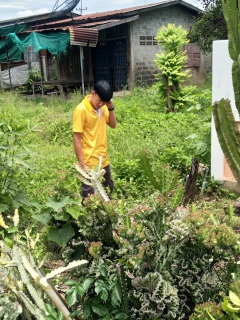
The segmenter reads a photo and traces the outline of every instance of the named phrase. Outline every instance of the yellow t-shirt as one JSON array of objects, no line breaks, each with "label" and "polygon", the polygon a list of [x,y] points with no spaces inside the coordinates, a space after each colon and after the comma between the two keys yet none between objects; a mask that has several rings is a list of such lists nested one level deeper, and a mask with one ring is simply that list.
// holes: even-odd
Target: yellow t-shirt
[{"label": "yellow t-shirt", "polygon": [[96,112],[88,100],[89,95],[74,109],[73,116],[73,132],[82,133],[81,145],[82,145],[84,161],[87,166],[93,169],[99,164],[99,158],[101,154],[103,158],[103,167],[107,166],[109,163],[107,152],[107,129],[106,125],[109,120],[109,112],[107,106],[105,105]]}]

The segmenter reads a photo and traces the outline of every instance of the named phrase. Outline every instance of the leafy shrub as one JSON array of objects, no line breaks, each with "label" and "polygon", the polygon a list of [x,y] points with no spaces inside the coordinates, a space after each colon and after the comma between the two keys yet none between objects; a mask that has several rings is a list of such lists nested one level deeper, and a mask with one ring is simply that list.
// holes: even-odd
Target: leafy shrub
[{"label": "leafy shrub", "polygon": [[29,204],[26,196],[19,186],[19,182],[16,178],[17,172],[22,171],[24,174],[29,167],[25,160],[30,156],[30,151],[24,143],[22,139],[24,130],[26,130],[27,126],[26,121],[20,118],[18,122],[10,111],[0,108],[1,112],[0,119],[1,119],[0,128],[0,198],[0,206],[1,212],[9,212],[9,210],[13,210],[14,208],[18,208],[23,204]]},{"label": "leafy shrub", "polygon": [[220,306],[213,302],[205,302],[205,303],[197,305],[194,309],[194,313],[190,316],[189,320],[197,320],[210,319],[209,313],[217,320],[226,320],[226,318],[222,311]]},{"label": "leafy shrub", "polygon": [[14,301],[3,282],[6,276],[4,273],[4,269],[2,267],[0,270],[1,277],[0,286],[0,318],[6,320],[13,320],[17,319],[20,314],[22,314],[22,308],[17,299]]},{"label": "leafy shrub", "polygon": [[[29,70],[29,72],[28,76],[26,80],[26,86],[29,91],[32,91],[32,83],[35,82],[41,81],[41,74],[40,70],[36,69],[31,69],[33,70]],[[41,86],[39,86],[38,85],[37,90],[40,90],[41,88]]]},{"label": "leafy shrub", "polygon": [[167,147],[167,148],[163,150],[159,156],[159,159],[161,163],[169,163],[173,169],[175,169],[179,172],[180,172],[183,177],[187,175],[187,174],[191,165],[191,157],[187,156],[183,151],[183,150],[178,147]]},{"label": "leafy shrub", "polygon": [[67,302],[70,307],[77,304],[79,298],[82,303],[80,314],[90,320],[107,319],[115,318],[113,319],[129,319],[126,313],[121,309],[122,299],[121,285],[116,271],[108,261],[101,259],[95,259],[93,262],[87,275],[80,280],[76,281],[71,280],[65,283],[71,287],[67,292]]}]

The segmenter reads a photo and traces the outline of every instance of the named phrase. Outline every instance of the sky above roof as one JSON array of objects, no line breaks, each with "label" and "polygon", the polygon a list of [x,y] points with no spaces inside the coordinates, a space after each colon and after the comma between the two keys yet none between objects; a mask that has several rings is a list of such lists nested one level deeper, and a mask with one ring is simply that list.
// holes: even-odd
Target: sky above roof
[{"label": "sky above roof", "polygon": [[[19,18],[22,17],[52,12],[52,11],[57,3],[60,7],[64,2],[66,0],[50,0],[46,1],[34,0],[0,0],[0,21]],[[151,3],[159,2],[162,0],[119,0],[115,1],[109,0],[87,0],[81,0],[74,10],[73,12],[80,14],[85,14],[89,14],[97,12],[101,12],[115,10],[131,7],[145,5]],[[200,7],[200,0],[184,0],[197,7]]]}]

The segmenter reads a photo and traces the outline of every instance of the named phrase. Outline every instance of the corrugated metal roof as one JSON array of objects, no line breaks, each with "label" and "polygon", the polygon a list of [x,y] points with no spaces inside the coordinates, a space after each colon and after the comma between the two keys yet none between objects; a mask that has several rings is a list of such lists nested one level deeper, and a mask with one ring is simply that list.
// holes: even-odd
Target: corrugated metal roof
[{"label": "corrugated metal roof", "polygon": [[113,20],[109,22],[105,23],[102,22],[99,26],[95,26],[96,29],[100,30],[108,28],[122,24],[126,23],[139,19],[139,15],[135,15],[130,17],[117,20]]},{"label": "corrugated metal roof", "polygon": [[41,24],[38,26],[42,27],[44,26],[46,27],[52,25],[56,25],[56,24],[60,25],[73,23],[74,24],[82,24],[86,23],[87,20],[92,22],[94,22],[90,20],[98,20],[103,19],[105,20],[110,17],[114,18],[115,17],[121,18],[139,13],[139,11],[143,11],[142,12],[151,10],[154,8],[159,8],[171,5],[178,5],[184,7],[189,10],[193,12],[197,13],[202,10],[188,3],[181,0],[166,0],[159,2],[145,5],[141,6],[137,6],[133,7],[110,11],[93,13],[91,14],[87,14],[80,16],[74,17],[74,20],[70,19],[66,20],[59,20],[54,22],[50,22],[45,24]]},{"label": "corrugated metal roof", "polygon": [[[48,23],[50,24],[41,24],[34,26],[34,30],[39,31],[43,31],[47,29],[47,30],[60,29],[65,30],[73,26],[71,22],[71,24],[68,23],[68,24],[64,26],[59,26],[61,25],[57,23],[57,26],[56,23],[52,24]],[[89,28],[100,25],[107,23],[119,21],[119,19],[107,19],[109,20],[99,21],[89,22],[78,24],[80,25],[76,25],[76,27],[78,26],[82,28],[87,27],[91,27]]]},{"label": "corrugated metal roof", "polygon": [[98,39],[98,30],[96,29],[89,29],[83,28],[71,27],[69,28],[70,38],[70,44],[73,45],[88,46],[92,47],[96,47]]},{"label": "corrugated metal roof", "polygon": [[[51,22],[58,21],[59,17],[58,18],[51,16],[51,13],[47,13],[43,14],[33,15],[32,16],[16,18],[17,19],[1,20],[0,23],[0,28],[3,27],[15,25],[20,24],[25,24],[34,25],[37,20],[40,23],[41,20],[43,23],[47,22]],[[71,12],[71,15],[70,14],[66,14],[61,16],[61,20],[68,20],[72,19],[69,17],[74,17],[77,16],[75,13]]]}]

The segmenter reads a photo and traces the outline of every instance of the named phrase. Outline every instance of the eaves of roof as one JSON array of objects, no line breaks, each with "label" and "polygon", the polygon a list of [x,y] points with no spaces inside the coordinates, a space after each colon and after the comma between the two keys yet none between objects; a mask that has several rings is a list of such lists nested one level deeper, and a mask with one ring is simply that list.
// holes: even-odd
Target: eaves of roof
[{"label": "eaves of roof", "polygon": [[50,26],[51,25],[45,26],[47,25],[41,26],[42,25],[36,26],[33,31],[39,32],[55,30],[66,30],[73,27],[82,29],[84,28],[89,29],[93,28],[99,30],[100,30],[112,27],[118,25],[131,22],[132,21],[139,19],[139,15],[129,17],[120,19],[110,19],[99,21],[92,22],[79,24],[70,25],[62,26],[58,26],[54,25]]},{"label": "eaves of roof", "polygon": [[48,28],[52,25],[56,26],[73,25],[80,25],[78,24],[85,25],[99,21],[103,22],[108,19],[120,19],[140,14],[141,13],[162,8],[167,6],[171,6],[175,5],[183,9],[188,11],[196,16],[198,12],[202,12],[202,10],[182,0],[163,0],[163,1],[155,3],[145,5],[141,6],[137,6],[129,8],[104,12],[99,12],[91,14],[88,14],[80,16],[76,16],[72,19],[60,19],[57,21],[42,23],[40,22],[37,26],[35,23],[34,28],[36,29],[41,28]]},{"label": "eaves of roof", "polygon": [[20,17],[15,19],[5,20],[0,21],[0,28],[2,27],[6,27],[14,25],[23,24],[35,24],[38,20],[39,24],[40,22],[44,23],[46,22],[50,23],[52,22],[54,23],[60,19],[64,21],[65,20],[71,20],[73,17],[73,19],[78,15],[74,13],[71,13],[72,17],[71,19],[69,15],[70,14],[64,14],[60,17],[54,17],[51,13],[47,13],[45,14],[41,14],[24,17]]}]

